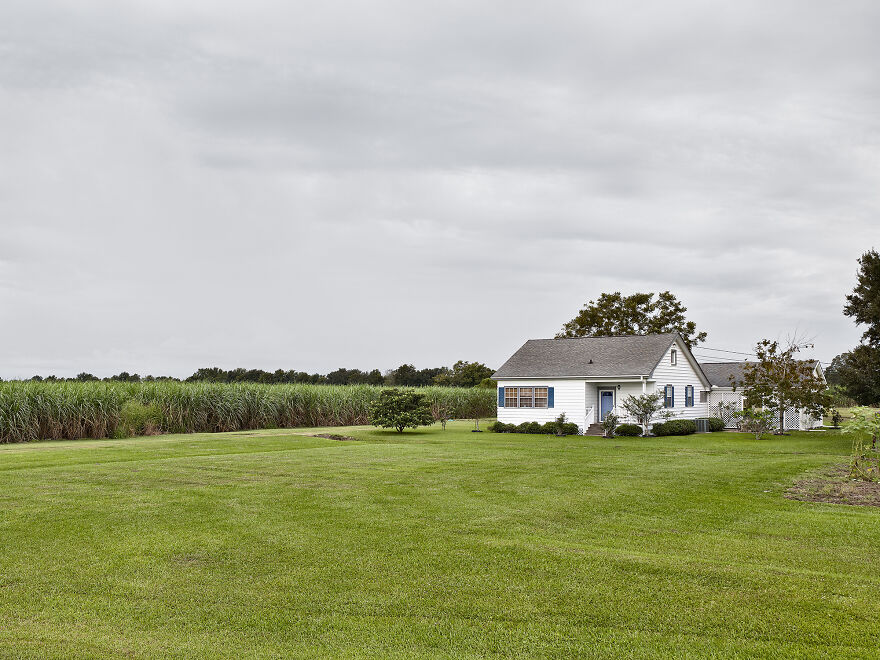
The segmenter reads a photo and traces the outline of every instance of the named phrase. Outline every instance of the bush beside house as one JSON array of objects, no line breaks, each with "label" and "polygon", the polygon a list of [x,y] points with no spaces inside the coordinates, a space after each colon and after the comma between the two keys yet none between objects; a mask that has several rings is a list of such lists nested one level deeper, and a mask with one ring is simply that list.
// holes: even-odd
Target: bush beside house
[{"label": "bush beside house", "polygon": [[697,430],[696,424],[693,420],[681,419],[673,419],[665,422],[654,424],[652,428],[652,433],[656,436],[673,436],[694,434]]}]

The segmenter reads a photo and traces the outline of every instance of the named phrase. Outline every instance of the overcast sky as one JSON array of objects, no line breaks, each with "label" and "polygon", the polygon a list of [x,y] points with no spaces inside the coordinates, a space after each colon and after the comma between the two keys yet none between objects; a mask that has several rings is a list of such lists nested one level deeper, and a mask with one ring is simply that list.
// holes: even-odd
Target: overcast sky
[{"label": "overcast sky", "polygon": [[0,5],[0,377],[132,372],[185,376],[202,366],[328,371],[340,366],[387,369],[405,362],[422,367],[476,359],[497,368],[527,338],[553,336],[585,302],[605,291],[673,291],[714,347],[746,351],[758,340],[799,330],[816,339],[816,357],[826,360],[856,344],[861,333],[841,311],[861,253],[880,242],[880,2],[866,1],[475,2],[347,2],[38,0]]}]

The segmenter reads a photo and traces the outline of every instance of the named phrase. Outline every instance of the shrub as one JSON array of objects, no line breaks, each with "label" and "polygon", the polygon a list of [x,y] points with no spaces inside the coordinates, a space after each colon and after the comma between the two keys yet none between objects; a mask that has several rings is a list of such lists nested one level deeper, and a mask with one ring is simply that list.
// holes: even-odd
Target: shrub
[{"label": "shrub", "polygon": [[614,432],[616,436],[633,437],[642,436],[642,428],[636,424],[622,424],[617,426]]},{"label": "shrub", "polygon": [[603,433],[604,437],[609,438],[614,437],[616,428],[617,428],[619,421],[618,416],[612,413],[609,413],[602,422],[601,425],[603,429]]},{"label": "shrub", "polygon": [[652,427],[652,431],[655,436],[671,436],[686,435],[696,433],[696,423],[692,420],[675,419],[665,422],[656,424]]},{"label": "shrub", "polygon": [[561,425],[561,435],[579,435],[579,428],[577,424],[573,422],[566,422]]},{"label": "shrub", "polygon": [[542,424],[538,422],[524,422],[518,425],[508,424],[501,422],[494,422],[487,427],[489,431],[499,433],[513,433],[547,435],[575,435],[579,434],[578,424],[558,419],[556,420]]},{"label": "shrub", "polygon": [[567,422],[565,413],[561,413],[553,422],[548,422],[543,425],[543,432],[547,434],[553,434],[559,436],[578,434],[579,430],[576,423]]},{"label": "shrub", "polygon": [[534,422],[524,422],[518,425],[515,432],[519,433],[530,434],[545,434],[544,427],[541,423],[532,421]]},{"label": "shrub", "polygon": [[773,431],[776,424],[776,413],[771,409],[746,408],[733,414],[733,418],[737,420],[740,429],[744,432],[753,433],[758,441],[763,434]]},{"label": "shrub", "polygon": [[130,437],[159,434],[163,419],[161,408],[154,403],[144,404],[130,399],[121,408],[119,414],[119,421],[114,436],[119,437]]},{"label": "shrub", "polygon": [[384,428],[394,428],[401,434],[405,428],[415,428],[432,424],[434,420],[424,394],[410,389],[394,389],[390,388],[382,391],[378,399],[370,407],[370,423]]},{"label": "shrub", "polygon": [[497,421],[492,423],[487,427],[490,432],[503,433],[507,433],[516,432],[516,425],[504,423]]}]

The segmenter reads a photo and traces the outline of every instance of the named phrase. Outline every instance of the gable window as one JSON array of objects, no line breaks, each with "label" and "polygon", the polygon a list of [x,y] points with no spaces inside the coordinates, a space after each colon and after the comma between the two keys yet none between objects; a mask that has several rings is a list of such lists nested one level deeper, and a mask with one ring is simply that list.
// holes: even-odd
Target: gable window
[{"label": "gable window", "polygon": [[518,392],[519,388],[515,387],[505,387],[504,394],[504,407],[511,408],[518,407]]},{"label": "gable window", "polygon": [[685,407],[694,407],[694,387],[691,385],[687,385],[685,388]]},{"label": "gable window", "polygon": [[673,366],[677,365],[677,351],[676,349],[672,349],[670,355],[670,364]]},{"label": "gable window", "polygon": [[664,408],[674,408],[674,386],[670,384],[667,384],[664,389]]}]

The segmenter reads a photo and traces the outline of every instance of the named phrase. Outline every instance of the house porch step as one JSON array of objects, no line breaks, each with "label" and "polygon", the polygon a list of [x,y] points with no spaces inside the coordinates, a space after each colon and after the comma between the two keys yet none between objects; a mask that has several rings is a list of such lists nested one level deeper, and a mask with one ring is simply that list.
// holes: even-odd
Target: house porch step
[{"label": "house porch step", "polygon": [[604,436],[604,431],[601,424],[597,423],[593,423],[586,429],[584,435],[589,436]]}]

